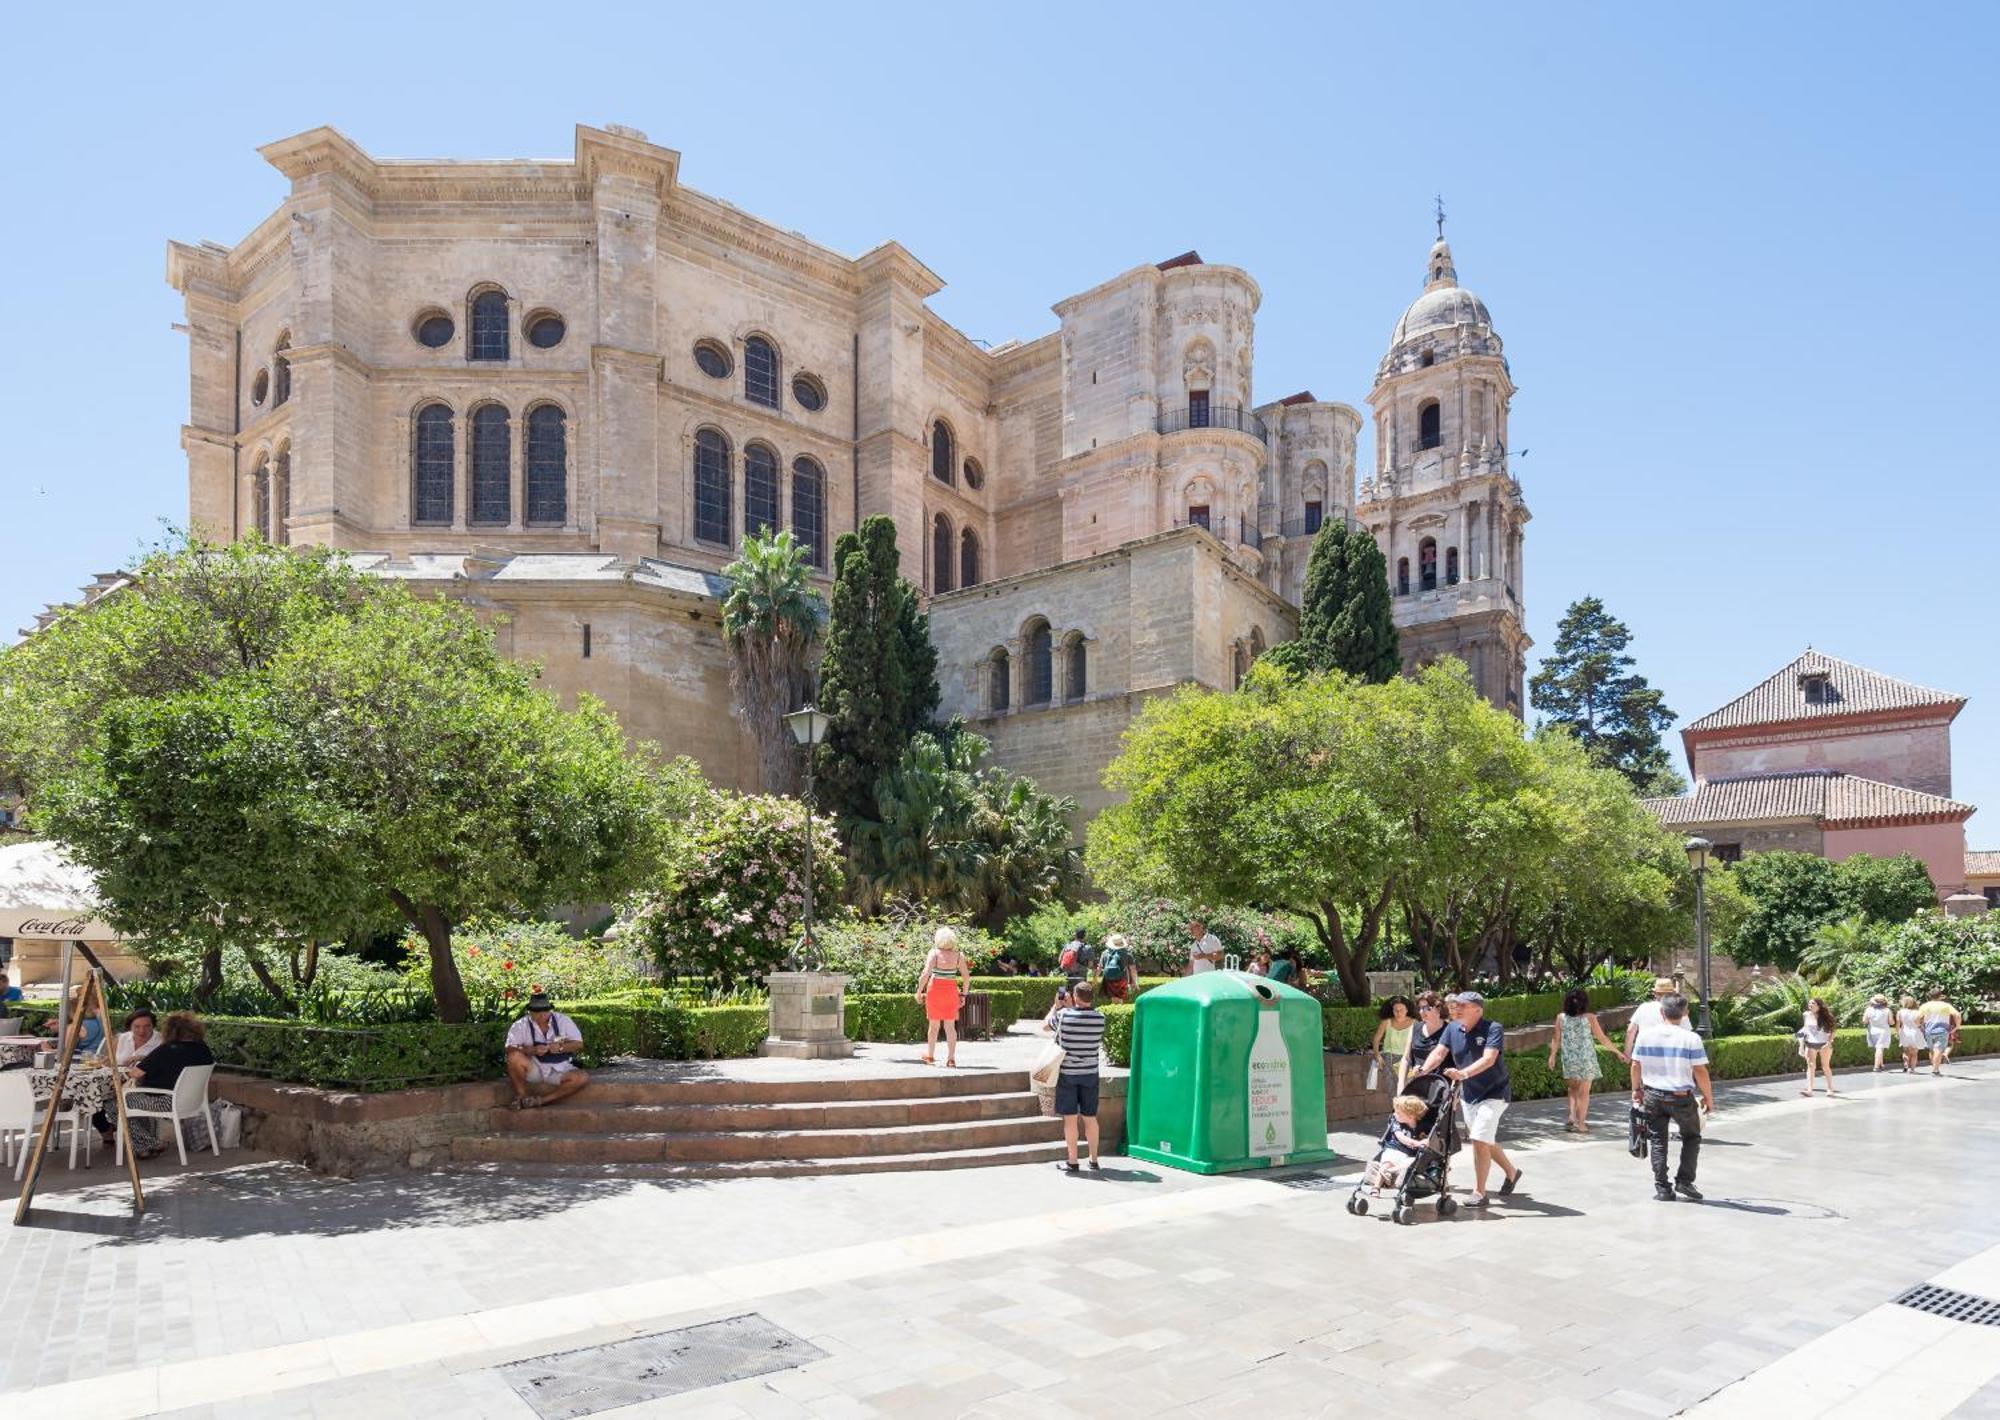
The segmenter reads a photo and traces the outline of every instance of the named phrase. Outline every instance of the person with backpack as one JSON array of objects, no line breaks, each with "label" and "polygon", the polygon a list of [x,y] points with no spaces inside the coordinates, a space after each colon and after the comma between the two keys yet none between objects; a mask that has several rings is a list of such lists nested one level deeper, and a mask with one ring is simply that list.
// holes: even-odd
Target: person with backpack
[{"label": "person with backpack", "polygon": [[1099,963],[1102,995],[1105,1000],[1124,1001],[1136,996],[1138,988],[1138,973],[1135,953],[1131,950],[1129,939],[1122,933],[1114,933],[1108,936]]},{"label": "person with backpack", "polygon": [[1097,950],[1088,943],[1085,928],[1078,927],[1060,955],[1059,967],[1072,988],[1089,977],[1097,961]]}]

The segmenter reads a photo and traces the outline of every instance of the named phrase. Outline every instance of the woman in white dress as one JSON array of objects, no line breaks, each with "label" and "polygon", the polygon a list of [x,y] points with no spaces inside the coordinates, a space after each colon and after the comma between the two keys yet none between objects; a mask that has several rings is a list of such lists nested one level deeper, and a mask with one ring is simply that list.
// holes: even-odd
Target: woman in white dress
[{"label": "woman in white dress", "polygon": [[1924,1045],[1923,1025],[1916,998],[1907,994],[1902,997],[1897,1017],[1899,1041],[1903,1056],[1903,1071],[1907,1073],[1914,1072]]},{"label": "woman in white dress", "polygon": [[1884,1054],[1894,1041],[1893,1016],[1887,996],[1877,993],[1862,1014],[1868,1044],[1874,1051],[1873,1071],[1879,1072],[1884,1069]]}]

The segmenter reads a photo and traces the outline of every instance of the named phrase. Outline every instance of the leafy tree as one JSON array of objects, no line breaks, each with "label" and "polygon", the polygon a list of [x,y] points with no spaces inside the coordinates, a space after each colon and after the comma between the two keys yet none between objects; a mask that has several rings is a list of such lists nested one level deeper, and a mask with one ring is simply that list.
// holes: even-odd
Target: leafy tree
[{"label": "leafy tree", "polygon": [[1899,923],[1938,905],[1936,888],[1923,861],[1908,853],[1882,858],[1858,852],[1836,865],[1840,889],[1851,911],[1876,924]]},{"label": "leafy tree", "polygon": [[788,530],[746,538],[740,556],[722,570],[730,585],[721,608],[724,637],[732,656],[732,684],[758,742],[764,788],[773,793],[796,794],[800,777],[798,750],[783,717],[807,703],[813,692],[813,654],[825,611],[824,601],[810,583],[805,550]]},{"label": "leafy tree", "polygon": [[1662,703],[1662,695],[1632,670],[1635,662],[1625,651],[1632,638],[1628,627],[1609,615],[1599,597],[1585,597],[1571,604],[1560,622],[1552,655],[1545,659],[1530,684],[1531,703],[1554,723],[1567,727],[1601,764],[1619,770],[1642,795],[1663,796],[1684,792],[1686,783],[1672,768],[1660,735],[1678,717]]},{"label": "leafy tree", "polygon": [[1990,913],[1968,918],[1955,918],[1929,911],[1888,928],[1873,946],[1857,952],[1843,964],[1844,975],[1863,991],[1884,993],[1896,998],[1907,993],[1923,999],[1930,990],[1940,990],[1964,1012],[1975,1003],[2000,996],[2000,915]]},{"label": "leafy tree", "polygon": [[1739,962],[1795,970],[1821,927],[1845,915],[1847,906],[1835,864],[1814,854],[1786,850],[1751,854],[1730,869],[1751,906],[1725,949]]},{"label": "leafy tree", "polygon": [[1400,670],[1399,641],[1392,614],[1385,559],[1373,536],[1338,519],[1323,523],[1313,539],[1304,586],[1298,638],[1273,649],[1264,657],[1292,675],[1339,670],[1369,683],[1384,683]]},{"label": "leafy tree", "polygon": [[899,576],[894,520],[878,514],[865,520],[857,532],[842,535],[835,543],[836,576],[821,672],[821,707],[833,717],[817,761],[822,802],[844,822],[880,819],[875,798],[876,783],[899,762],[913,735],[930,724],[939,703],[935,652],[915,588]]}]

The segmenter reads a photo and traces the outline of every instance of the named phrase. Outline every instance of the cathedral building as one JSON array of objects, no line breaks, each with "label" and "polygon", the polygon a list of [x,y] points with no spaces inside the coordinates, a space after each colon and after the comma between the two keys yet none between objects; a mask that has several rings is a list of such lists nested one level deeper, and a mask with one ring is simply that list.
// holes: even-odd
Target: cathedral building
[{"label": "cathedral building", "polygon": [[1305,392],[1259,401],[1253,383],[1258,283],[1195,252],[1135,267],[1054,305],[1055,330],[987,349],[925,305],[943,282],[894,241],[850,258],[681,184],[679,154],[616,126],[579,129],[567,160],[378,160],[327,127],[261,149],[292,185],[285,201],[237,245],[171,244],[168,279],[185,296],[191,379],[188,455],[191,526],[209,536],[332,545],[369,570],[459,596],[493,616],[504,650],[538,662],[553,688],[605,699],[634,736],[695,757],[716,783],[754,789],[758,759],[733,705],[718,616],[723,569],[747,534],[790,527],[824,577],[834,538],[876,513],[895,520],[905,573],[926,592],[945,709],[993,740],[997,760],[1094,812],[1108,801],[1100,775],[1141,703],[1186,683],[1231,688],[1263,649],[1293,635],[1311,537],[1327,518],[1367,527],[1385,549],[1407,666],[1458,655],[1492,702],[1520,713],[1524,656],[1521,492],[1507,465],[1510,374],[1485,304],[1460,286],[1442,231],[1369,393],[1377,445],[1373,475],[1357,487],[1358,410]]}]

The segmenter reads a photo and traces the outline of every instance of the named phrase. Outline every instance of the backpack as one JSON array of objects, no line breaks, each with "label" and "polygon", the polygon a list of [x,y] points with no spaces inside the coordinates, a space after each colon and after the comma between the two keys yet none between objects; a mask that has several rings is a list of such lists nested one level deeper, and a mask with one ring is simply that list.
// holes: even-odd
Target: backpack
[{"label": "backpack", "polygon": [[1125,962],[1123,949],[1111,948],[1104,953],[1101,963],[1101,977],[1106,981],[1122,979],[1125,973]]},{"label": "backpack", "polygon": [[1080,948],[1080,943],[1072,942],[1065,947],[1059,959],[1059,968],[1065,971],[1069,971],[1075,968]]}]

